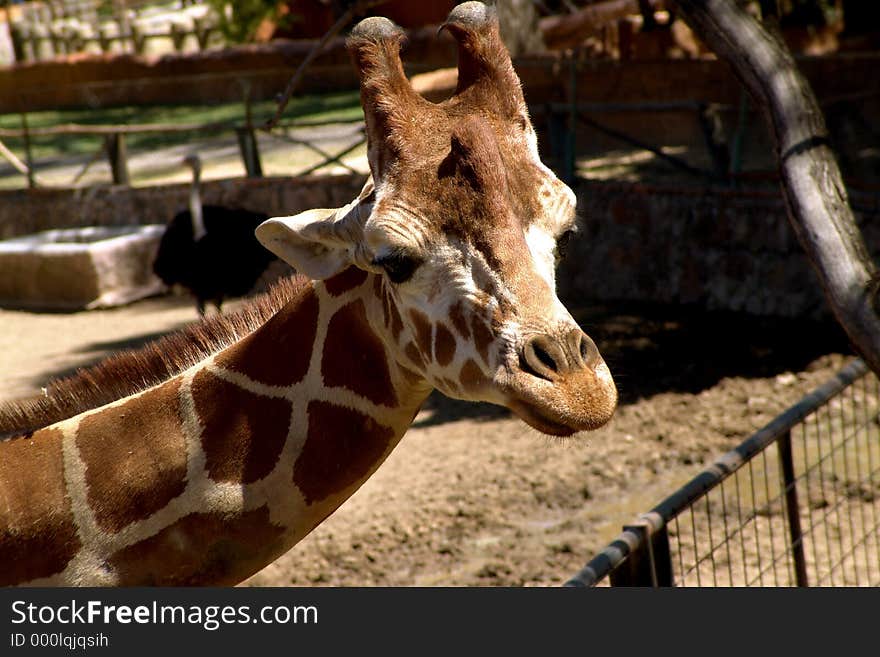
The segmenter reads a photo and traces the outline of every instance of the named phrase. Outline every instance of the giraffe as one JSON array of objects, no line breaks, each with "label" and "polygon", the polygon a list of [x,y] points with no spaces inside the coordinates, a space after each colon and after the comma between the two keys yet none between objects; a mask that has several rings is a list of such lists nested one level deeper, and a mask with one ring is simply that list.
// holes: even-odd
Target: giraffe
[{"label": "giraffe", "polygon": [[344,208],[315,210],[268,220],[257,229],[258,240],[301,273],[235,313],[213,317],[136,352],[118,355],[55,385],[36,398],[0,408],[0,462],[0,585],[228,585],[240,582],[288,550],[326,518],[374,472],[400,440],[432,388],[456,398],[502,404],[540,432],[564,437],[597,428],[611,419],[618,398],[613,380],[593,341],[580,329],[555,294],[554,263],[559,245],[575,228],[575,196],[540,160],[520,86],[500,37],[493,8],[471,1],[454,8],[443,27],[458,41],[459,79],[455,96],[437,105],[413,92],[400,61],[402,31],[385,18],[366,18],[353,29],[347,43],[360,76],[371,175],[360,195]]}]

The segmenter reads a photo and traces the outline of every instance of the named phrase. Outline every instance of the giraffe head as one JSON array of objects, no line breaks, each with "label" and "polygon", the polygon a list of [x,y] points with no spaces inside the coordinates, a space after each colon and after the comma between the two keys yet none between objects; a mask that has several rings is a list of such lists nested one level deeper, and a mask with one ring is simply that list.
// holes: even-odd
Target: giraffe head
[{"label": "giraffe head", "polygon": [[537,430],[561,436],[599,427],[612,417],[618,397],[610,373],[593,342],[578,326],[556,295],[554,269],[562,245],[575,230],[575,194],[539,160],[536,138],[518,80],[500,36],[494,9],[479,2],[468,2],[453,9],[443,27],[458,41],[458,86],[453,97],[437,105],[426,100],[411,88],[399,59],[403,31],[385,18],[366,18],[353,29],[348,44],[361,79],[361,98],[366,120],[371,177],[359,198],[340,210],[316,210],[266,221],[256,232],[263,244],[308,276],[322,280],[353,266],[377,275],[372,287],[381,310],[384,341],[399,364],[451,397],[504,404]]}]

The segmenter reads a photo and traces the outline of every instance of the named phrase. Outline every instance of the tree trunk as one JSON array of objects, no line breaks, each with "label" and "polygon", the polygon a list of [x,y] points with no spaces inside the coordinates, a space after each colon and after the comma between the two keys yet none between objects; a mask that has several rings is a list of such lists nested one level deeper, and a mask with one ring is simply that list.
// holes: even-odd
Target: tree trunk
[{"label": "tree trunk", "polygon": [[719,57],[727,61],[764,113],[775,139],[782,185],[790,222],[818,277],[829,305],[856,349],[875,372],[880,373],[880,319],[875,309],[876,269],[868,253],[850,207],[841,174],[830,145],[821,109],[810,87],[798,70],[791,54],[780,39],[763,28],[760,23],[731,0],[672,0],[679,9],[678,14]]}]

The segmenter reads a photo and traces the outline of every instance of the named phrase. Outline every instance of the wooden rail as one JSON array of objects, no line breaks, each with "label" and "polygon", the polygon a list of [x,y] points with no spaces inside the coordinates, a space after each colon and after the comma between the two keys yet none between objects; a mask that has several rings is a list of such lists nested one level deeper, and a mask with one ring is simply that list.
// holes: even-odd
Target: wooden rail
[{"label": "wooden rail", "polygon": [[[74,184],[82,177],[88,168],[105,154],[108,160],[114,185],[130,185],[126,135],[157,133],[176,134],[191,132],[233,132],[236,136],[241,157],[248,177],[261,177],[263,173],[255,127],[249,122],[243,124],[228,121],[201,123],[174,124],[166,123],[119,125],[60,124],[52,126],[28,127],[26,114],[22,114],[22,128],[0,128],[0,156],[11,164],[16,171],[28,177],[29,187],[46,186],[35,175],[30,149],[31,139],[35,137],[51,137],[76,135],[103,137],[102,146],[74,178]],[[365,142],[365,137],[335,155],[327,152],[306,140],[298,139],[282,134],[275,134],[267,129],[267,134],[291,143],[304,146],[319,154],[324,159],[299,175],[306,175],[332,163],[336,163],[351,171],[355,171],[340,159]],[[275,126],[284,130],[333,124],[358,122],[363,119],[312,120],[283,122]],[[25,142],[26,157],[24,162],[1,141],[8,138],[21,139]]]},{"label": "wooden rail", "polygon": [[[177,133],[188,132],[220,131],[234,128],[236,124],[228,122],[211,122],[213,123],[163,124],[165,123],[147,124],[121,125],[62,124],[50,126],[30,128],[26,133],[33,137],[38,136],[90,135],[99,136],[118,134]],[[24,138],[26,130],[16,129],[0,128],[0,138]]]}]

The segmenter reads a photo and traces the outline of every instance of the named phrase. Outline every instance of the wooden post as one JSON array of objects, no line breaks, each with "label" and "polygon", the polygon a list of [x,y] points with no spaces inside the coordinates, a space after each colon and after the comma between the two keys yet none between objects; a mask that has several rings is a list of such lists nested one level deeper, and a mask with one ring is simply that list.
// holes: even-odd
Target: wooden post
[{"label": "wooden post", "polygon": [[130,178],[127,163],[127,152],[124,133],[114,133],[105,137],[105,146],[111,169],[113,183],[116,185],[130,185]]},{"label": "wooden post", "polygon": [[249,80],[243,80],[242,84],[245,106],[245,126],[236,128],[239,147],[248,178],[257,178],[263,175],[258,145],[252,121],[251,92],[251,84]]},{"label": "wooden post", "polygon": [[212,29],[211,24],[207,17],[194,17],[194,34],[197,40],[199,49],[201,51],[206,50]]},{"label": "wooden post", "polygon": [[257,178],[263,175],[258,146],[255,132],[251,126],[236,127],[236,132],[240,151],[248,178]]},{"label": "wooden post", "polygon": [[698,122],[708,151],[712,162],[715,176],[720,181],[725,181],[729,179],[730,173],[730,154],[722,123],[717,106],[710,104],[702,103],[698,109],[697,114]]},{"label": "wooden post", "polygon": [[[134,52],[139,55],[143,55],[146,49],[147,35],[137,24],[129,24],[128,31],[127,33],[129,37]],[[125,44],[124,39],[121,43]]]},{"label": "wooden post", "polygon": [[25,161],[27,168],[27,173],[28,187],[32,188],[36,187],[34,169],[34,165],[30,137],[30,133],[26,113],[22,112],[21,114],[22,134],[25,152]]},{"label": "wooden post", "polygon": [[170,34],[175,52],[182,53],[184,48],[185,40],[187,33],[183,28],[174,23],[172,23],[170,27]]},{"label": "wooden post", "polygon": [[13,63],[23,61],[23,50],[21,42],[21,38],[16,28],[13,24],[11,16],[11,0],[4,0],[3,4],[4,8],[4,15],[13,50]]},{"label": "wooden post", "polygon": [[133,26],[129,19],[127,9],[127,4],[126,0],[114,0],[114,12],[119,25],[122,49],[124,52],[128,51],[125,45],[126,39],[130,40],[132,51],[139,53],[139,48],[133,30]]},{"label": "wooden post", "polygon": [[109,36],[106,29],[98,23],[95,23],[95,31],[97,35],[97,40],[102,53],[109,53],[112,49],[112,40]]}]

